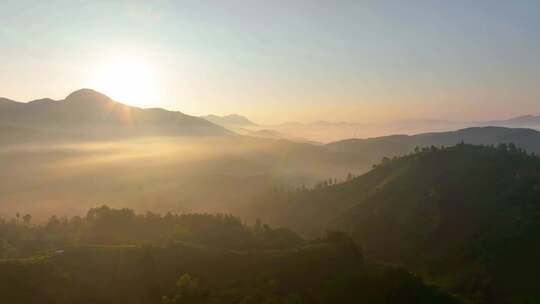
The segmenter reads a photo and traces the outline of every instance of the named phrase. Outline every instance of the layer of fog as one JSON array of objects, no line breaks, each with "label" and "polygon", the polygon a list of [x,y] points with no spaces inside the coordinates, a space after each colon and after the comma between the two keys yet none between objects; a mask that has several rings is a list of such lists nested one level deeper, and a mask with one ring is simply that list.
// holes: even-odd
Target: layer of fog
[{"label": "layer of fog", "polygon": [[80,215],[91,207],[105,204],[115,207],[130,207],[142,212],[149,210],[160,212],[230,212],[250,218],[248,205],[275,189],[312,184],[325,178],[343,177],[356,166],[330,154],[321,147],[278,140],[257,139],[245,137],[231,138],[202,138],[154,137],[117,141],[0,146],[0,216],[11,217],[17,212],[24,214],[28,213],[41,220],[53,214],[64,215]]}]

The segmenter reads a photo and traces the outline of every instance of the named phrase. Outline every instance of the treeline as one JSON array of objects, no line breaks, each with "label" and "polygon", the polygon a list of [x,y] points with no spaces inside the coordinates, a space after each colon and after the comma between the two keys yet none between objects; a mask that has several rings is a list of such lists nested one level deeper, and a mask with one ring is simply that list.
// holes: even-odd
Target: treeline
[{"label": "treeline", "polygon": [[28,221],[20,221],[16,218],[8,220],[0,218],[0,257],[29,256],[40,250],[59,248],[69,245],[85,244],[106,245],[163,245],[168,243],[181,241],[228,249],[240,250],[253,249],[282,249],[300,245],[304,242],[301,237],[292,231],[284,228],[274,229],[258,220],[254,226],[244,225],[239,218],[228,214],[175,214],[169,213],[162,215],[151,212],[143,214],[136,214],[132,209],[114,209],[106,206],[90,209],[84,217],[75,216],[70,218],[53,216],[43,225],[33,225]]},{"label": "treeline", "polygon": [[361,249],[348,236],[339,232],[331,232],[317,239],[305,241],[288,229],[273,229],[259,220],[252,226],[244,225],[236,216],[221,214],[137,214],[131,209],[114,209],[103,206],[91,210],[83,217],[60,218],[53,215],[46,224],[40,225],[10,220],[0,221],[1,254],[0,263],[0,302],[19,304],[110,303],[171,304],[264,303],[268,304],[385,303],[442,303],[461,303],[452,297],[424,284],[419,278],[402,269],[387,268],[365,263]]},{"label": "treeline", "polygon": [[[297,186],[287,186],[275,187],[273,190],[273,194],[282,196],[293,195],[314,190],[318,190],[352,181],[360,175],[350,172],[344,177],[330,177],[319,181],[309,186],[304,184]],[[417,146],[409,153],[388,157],[386,156],[381,158],[379,162],[372,165],[372,170],[393,160],[398,160],[407,158],[415,155],[428,154],[432,152],[443,151],[453,146],[443,146],[430,145],[428,146]],[[487,148],[512,154],[518,154],[526,156],[537,157],[536,153],[532,152],[530,153],[513,143],[500,143],[496,145],[473,145],[467,144],[462,141],[453,147],[466,146],[474,146]]]},{"label": "treeline", "polygon": [[417,155],[433,153],[433,152],[444,151],[448,149],[464,147],[466,146],[471,147],[485,148],[492,151],[497,152],[504,152],[508,154],[520,155],[524,156],[537,157],[536,153],[532,152],[530,153],[513,143],[500,143],[496,145],[491,144],[489,145],[476,145],[467,144],[462,141],[454,146],[437,146],[433,145],[427,146],[416,146],[412,152],[404,154],[399,156],[389,157],[383,157],[379,163],[373,165],[373,168],[377,168],[379,166],[389,162],[389,161],[403,159]]}]

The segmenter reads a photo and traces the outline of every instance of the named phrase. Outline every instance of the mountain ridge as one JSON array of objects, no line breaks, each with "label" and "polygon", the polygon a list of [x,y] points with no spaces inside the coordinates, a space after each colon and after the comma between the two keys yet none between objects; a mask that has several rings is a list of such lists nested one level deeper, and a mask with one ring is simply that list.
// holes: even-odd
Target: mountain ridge
[{"label": "mountain ridge", "polygon": [[181,112],[155,108],[145,109],[122,104],[99,92],[89,89],[80,89],[69,94],[65,99],[55,100],[48,98],[39,99],[26,103],[4,101],[0,103],[0,119],[3,125],[8,125],[15,127],[35,128],[42,132],[68,131],[75,133],[101,137],[143,135],[167,135],[172,136],[181,135],[222,136],[235,134],[233,132],[200,118],[188,115]]},{"label": "mountain ridge", "polygon": [[211,114],[200,117],[203,118],[215,124],[220,125],[224,127],[253,127],[258,125],[253,122],[246,117],[238,114],[232,114],[220,116],[218,115]]},{"label": "mountain ridge", "polygon": [[365,146],[376,144],[394,144],[399,147],[401,153],[407,152],[417,146],[436,145],[434,146],[454,145],[461,142],[475,144],[486,144],[484,145],[512,142],[531,152],[540,152],[540,132],[529,128],[514,128],[490,126],[484,127],[472,127],[461,129],[454,131],[421,133],[413,135],[392,135],[362,139],[358,139],[352,138],[326,144],[326,147],[336,150],[343,150],[360,149]]},{"label": "mountain ridge", "polygon": [[483,123],[483,124],[487,124],[505,126],[505,125],[510,126],[514,125],[515,126],[536,126],[540,125],[540,115],[532,115],[528,114],[526,115],[522,115],[503,120],[494,120]]}]

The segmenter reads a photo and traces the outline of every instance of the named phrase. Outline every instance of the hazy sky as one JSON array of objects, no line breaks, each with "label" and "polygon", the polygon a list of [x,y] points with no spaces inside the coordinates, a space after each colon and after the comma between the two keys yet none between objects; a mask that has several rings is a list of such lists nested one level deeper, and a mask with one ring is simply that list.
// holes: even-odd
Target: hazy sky
[{"label": "hazy sky", "polygon": [[371,121],[416,118],[429,118],[458,120],[503,118],[520,114],[540,114],[540,1],[457,0],[407,1],[320,0],[306,1],[211,0],[175,1],[49,1],[0,0],[0,95],[22,101],[45,97],[61,99],[73,90],[84,87],[95,88],[121,101],[137,105],[165,107],[194,115],[240,113],[264,123],[289,121],[330,120]]}]

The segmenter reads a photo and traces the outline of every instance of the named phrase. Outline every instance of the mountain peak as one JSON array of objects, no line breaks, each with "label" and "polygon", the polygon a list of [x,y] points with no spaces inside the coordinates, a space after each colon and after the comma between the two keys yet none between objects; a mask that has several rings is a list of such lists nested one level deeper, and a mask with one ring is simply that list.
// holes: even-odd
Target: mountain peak
[{"label": "mountain peak", "polygon": [[91,89],[84,88],[73,92],[66,97],[65,100],[71,102],[98,102],[102,103],[111,102],[112,100],[111,98],[101,93]]}]

